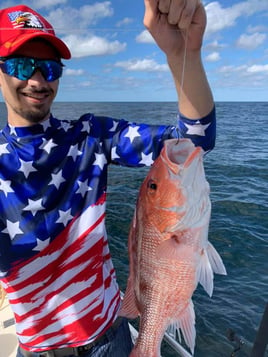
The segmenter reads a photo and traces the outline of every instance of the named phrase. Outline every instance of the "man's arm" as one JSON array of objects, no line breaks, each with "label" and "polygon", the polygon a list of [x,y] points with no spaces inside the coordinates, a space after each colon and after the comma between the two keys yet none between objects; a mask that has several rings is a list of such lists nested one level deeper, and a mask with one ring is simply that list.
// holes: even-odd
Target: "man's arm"
[{"label": "man's arm", "polygon": [[213,98],[202,63],[201,56],[201,50],[203,37],[206,25],[206,15],[204,7],[199,0],[144,0],[145,6],[144,24],[151,34],[162,51],[166,54],[168,63],[172,73],[178,94],[179,104],[179,111],[186,117],[190,119],[197,119],[205,116],[211,111],[214,106]]}]

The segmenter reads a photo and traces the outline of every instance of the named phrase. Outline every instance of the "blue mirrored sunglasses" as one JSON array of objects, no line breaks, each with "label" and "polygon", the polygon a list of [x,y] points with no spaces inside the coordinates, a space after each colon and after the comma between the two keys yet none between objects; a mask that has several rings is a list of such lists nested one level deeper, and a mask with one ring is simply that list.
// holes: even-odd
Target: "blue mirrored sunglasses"
[{"label": "blue mirrored sunglasses", "polygon": [[37,59],[26,57],[22,57],[6,58],[0,57],[0,67],[4,73],[17,78],[20,80],[27,80],[31,78],[36,69],[40,70],[42,74],[46,81],[51,82],[56,80],[62,76],[63,67],[63,63],[52,60],[47,60]]}]

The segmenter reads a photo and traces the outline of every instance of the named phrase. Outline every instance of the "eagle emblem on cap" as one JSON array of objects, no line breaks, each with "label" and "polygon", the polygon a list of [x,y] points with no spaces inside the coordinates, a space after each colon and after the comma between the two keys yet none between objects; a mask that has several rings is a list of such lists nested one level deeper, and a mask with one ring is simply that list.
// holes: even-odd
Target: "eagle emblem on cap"
[{"label": "eagle emblem on cap", "polygon": [[15,22],[19,25],[24,25],[21,27],[28,28],[35,28],[42,29],[43,27],[43,26],[37,17],[33,14],[29,12],[22,12],[15,20]]},{"label": "eagle emblem on cap", "polygon": [[34,14],[30,12],[26,11],[17,11],[8,14],[10,20],[14,28],[23,28],[44,30],[44,27],[42,23],[38,17]]}]

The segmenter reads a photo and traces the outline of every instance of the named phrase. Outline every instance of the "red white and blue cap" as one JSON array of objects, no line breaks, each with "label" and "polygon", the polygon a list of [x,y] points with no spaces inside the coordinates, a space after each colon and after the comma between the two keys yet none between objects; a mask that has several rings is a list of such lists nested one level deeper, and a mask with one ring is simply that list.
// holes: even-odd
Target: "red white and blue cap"
[{"label": "red white and blue cap", "polygon": [[28,41],[37,38],[42,38],[49,42],[58,52],[60,57],[66,59],[71,58],[71,54],[69,49],[65,43],[61,39],[57,37],[51,24],[41,15],[26,5],[19,5],[7,8],[0,10],[0,57],[5,57],[10,56],[14,53],[24,44]]}]

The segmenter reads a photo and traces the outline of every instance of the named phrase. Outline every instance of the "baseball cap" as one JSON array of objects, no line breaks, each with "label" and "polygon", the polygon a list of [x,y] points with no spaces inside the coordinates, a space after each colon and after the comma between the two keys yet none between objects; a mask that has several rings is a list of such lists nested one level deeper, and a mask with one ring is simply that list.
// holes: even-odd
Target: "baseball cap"
[{"label": "baseball cap", "polygon": [[16,51],[24,44],[28,41],[35,38],[42,38],[48,41],[58,52],[61,58],[67,59],[71,58],[71,54],[66,44],[62,40],[57,37],[51,24],[41,15],[26,5],[18,5],[16,6],[7,8],[0,10],[0,56],[3,57],[11,56]]}]

